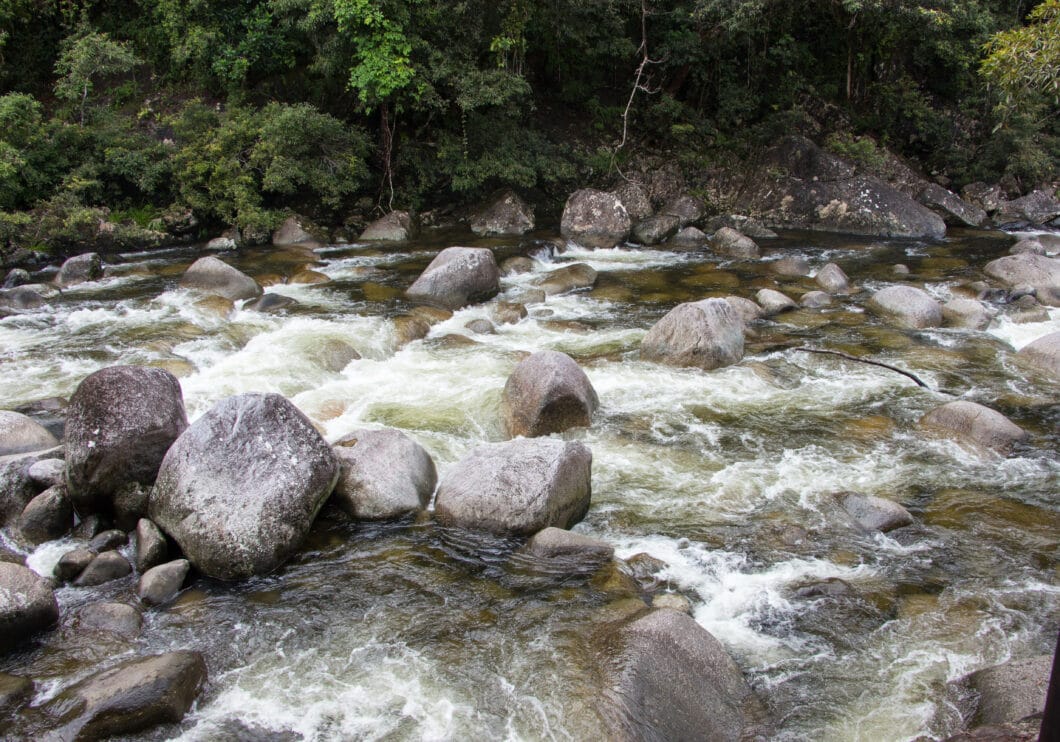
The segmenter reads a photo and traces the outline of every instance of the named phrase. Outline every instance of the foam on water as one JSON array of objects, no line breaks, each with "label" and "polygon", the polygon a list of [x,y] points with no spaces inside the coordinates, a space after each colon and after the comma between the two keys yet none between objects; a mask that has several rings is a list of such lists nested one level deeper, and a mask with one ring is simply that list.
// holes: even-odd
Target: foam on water
[{"label": "foam on water", "polygon": [[1051,333],[1060,332],[1060,308],[1049,308],[1049,320],[1045,322],[1027,323],[1016,323],[1003,315],[996,318],[987,332],[1011,346],[1017,351],[1034,341]]}]

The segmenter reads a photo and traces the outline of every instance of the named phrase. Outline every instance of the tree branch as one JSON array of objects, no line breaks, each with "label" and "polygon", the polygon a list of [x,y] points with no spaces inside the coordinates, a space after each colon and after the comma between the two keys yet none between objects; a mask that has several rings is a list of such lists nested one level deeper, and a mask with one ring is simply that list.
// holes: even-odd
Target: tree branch
[{"label": "tree branch", "polygon": [[799,352],[837,356],[850,361],[881,367],[898,373],[911,379],[921,387],[929,389],[931,388],[914,374],[891,365],[877,361],[857,357],[838,351],[800,347],[792,349]]}]

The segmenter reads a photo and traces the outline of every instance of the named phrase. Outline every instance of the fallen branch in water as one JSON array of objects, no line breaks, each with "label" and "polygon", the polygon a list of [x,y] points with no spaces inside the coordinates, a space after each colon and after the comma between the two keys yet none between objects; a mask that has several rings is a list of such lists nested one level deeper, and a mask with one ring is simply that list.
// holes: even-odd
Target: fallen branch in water
[{"label": "fallen branch in water", "polygon": [[852,361],[881,367],[895,372],[905,376],[911,379],[920,386],[924,388],[930,389],[930,387],[914,374],[891,365],[877,361],[860,358],[839,351],[799,347],[792,350],[802,352],[837,356],[844,359]]}]

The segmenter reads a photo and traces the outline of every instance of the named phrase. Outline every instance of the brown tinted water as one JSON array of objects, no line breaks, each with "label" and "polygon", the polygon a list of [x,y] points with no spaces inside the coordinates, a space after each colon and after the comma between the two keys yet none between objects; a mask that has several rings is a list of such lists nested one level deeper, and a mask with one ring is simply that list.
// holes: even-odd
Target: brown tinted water
[{"label": "brown tinted water", "polygon": [[[393,246],[337,245],[317,250],[252,250],[221,256],[258,278],[290,276],[306,266],[332,278],[330,284],[269,286],[301,303],[279,316],[202,305],[175,284],[195,250],[111,257],[115,277],[67,291],[40,312],[0,320],[0,409],[72,392],[83,376],[117,362],[160,365],[179,374],[191,418],[228,394],[270,390],[290,397],[332,440],[363,426],[398,426],[430,450],[442,472],[477,443],[504,439],[499,404],[506,377],[524,353],[547,348],[566,351],[582,364],[602,399],[592,429],[567,433],[593,448],[593,505],[578,530],[613,542],[622,558],[646,552],[666,563],[656,587],[689,597],[696,620],[722,640],[772,711],[780,739],[891,740],[945,737],[961,724],[947,681],[996,662],[1050,652],[1060,620],[1057,394],[1055,384],[1018,366],[1015,349],[1060,327],[1060,311],[1041,323],[1015,324],[1002,316],[989,331],[898,329],[863,311],[868,292],[901,279],[943,298],[960,295],[1014,240],[1001,234],[963,232],[938,245],[792,233],[767,244],[763,261],[727,261],[704,250],[638,249],[554,254],[549,237],[486,241],[444,231],[414,243]],[[121,656],[193,648],[206,654],[212,680],[184,724],[144,735],[190,739],[584,739],[599,736],[594,628],[629,609],[630,583],[620,575],[536,564],[514,553],[518,543],[440,529],[427,519],[379,525],[354,524],[326,510],[302,553],[275,574],[232,585],[199,578],[169,608],[146,612],[143,635],[134,642],[85,634],[74,625],[78,607],[101,597],[132,600],[133,578],[96,589],[60,588],[63,624],[26,651],[0,659],[0,670],[38,679],[37,706],[70,682]],[[772,258],[792,254],[841,265],[860,290],[822,310],[801,310],[755,324],[742,364],[717,371],[680,370],[639,361],[637,349],[646,329],[679,302],[773,287],[796,298],[815,287],[811,278],[779,277],[768,267]],[[440,248],[455,244],[491,246],[499,258],[532,253],[535,274],[504,279],[505,293],[518,294],[543,272],[570,262],[588,262],[600,272],[595,288],[530,305],[528,319],[474,336],[463,325],[490,313],[474,306],[433,327],[428,337],[398,348],[394,319],[409,309],[400,294]],[[915,425],[925,411],[959,397],[999,409],[1031,433],[1030,443],[1005,460],[922,434]],[[916,524],[885,536],[852,527],[831,495],[851,489],[901,502],[914,514]],[[924,379],[930,390],[886,369],[796,351],[800,347],[832,349],[897,365]],[[842,595],[808,595],[798,588],[836,577],[850,585]],[[71,541],[38,548],[30,564],[46,572]],[[28,712],[17,720],[14,734],[31,732]],[[896,277],[892,265],[908,264],[912,275]],[[349,346],[362,358],[344,363]]]}]

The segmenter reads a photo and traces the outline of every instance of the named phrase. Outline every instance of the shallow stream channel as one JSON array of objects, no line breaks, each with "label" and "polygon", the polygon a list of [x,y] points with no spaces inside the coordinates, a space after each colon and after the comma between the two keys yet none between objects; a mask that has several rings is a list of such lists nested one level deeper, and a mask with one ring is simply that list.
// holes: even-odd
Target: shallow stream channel
[{"label": "shallow stream channel", "polygon": [[[568,353],[584,368],[601,401],[590,427],[562,434],[592,450],[592,502],[576,531],[608,542],[639,567],[550,568],[519,557],[520,542],[441,528],[429,516],[386,523],[356,523],[326,506],[297,556],[269,576],[229,583],[194,576],[171,604],[144,612],[143,632],[133,640],[79,630],[74,617],[84,604],[102,599],[135,602],[135,575],[96,588],[60,587],[61,624],[17,653],[0,656],[0,671],[35,679],[34,707],[116,659],[183,649],[203,652],[210,673],[206,689],[181,724],[158,727],[135,739],[223,740],[586,740],[600,737],[599,701],[591,677],[600,651],[592,636],[630,597],[621,573],[636,571],[645,596],[675,593],[689,600],[693,619],[719,639],[764,701],[779,740],[942,740],[965,725],[950,682],[987,665],[1052,653],[1060,621],[1060,412],[1056,383],[1019,365],[1016,350],[1060,328],[1060,308],[1018,316],[1002,304],[988,329],[902,329],[864,310],[870,292],[898,282],[916,285],[941,300],[970,295],[985,263],[1006,253],[1016,238],[1000,232],[958,232],[938,244],[796,233],[763,243],[762,259],[730,260],[701,249],[623,247],[593,251],[558,245],[551,233],[494,241],[443,230],[411,243],[249,249],[217,255],[298,304],[276,313],[218,309],[177,285],[201,247],[105,256],[108,277],[66,290],[43,308],[0,319],[0,409],[15,409],[49,397],[68,398],[86,375],[112,364],[160,365],[179,377],[190,421],[230,394],[280,392],[307,415],[330,443],[361,428],[397,427],[430,451],[441,475],[478,444],[506,439],[500,401],[507,376],[526,354],[547,348]],[[835,261],[856,287],[824,308],[792,311],[753,323],[741,363],[710,372],[642,361],[637,350],[648,329],[678,303],[776,288],[795,298],[817,288],[812,277],[778,275],[772,263],[791,255],[807,259],[811,272]],[[498,259],[531,256],[532,272],[503,277],[501,300],[524,292],[548,270],[584,262],[599,273],[594,286],[527,305],[529,316],[478,335],[464,325],[492,315],[490,304],[472,306],[432,325],[427,336],[403,343],[399,316],[411,310],[402,293],[441,248],[453,245],[492,247]],[[925,431],[917,423],[929,410],[956,399],[976,401],[1003,413],[1030,435],[1005,458]],[[913,514],[914,524],[885,534],[862,530],[837,503],[835,493],[851,491],[892,499]],[[44,575],[78,542],[69,536],[27,553],[29,566]],[[928,389],[891,370],[801,349],[828,349],[897,366],[924,380]],[[330,279],[313,285],[283,282],[308,267]]]}]

